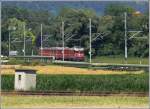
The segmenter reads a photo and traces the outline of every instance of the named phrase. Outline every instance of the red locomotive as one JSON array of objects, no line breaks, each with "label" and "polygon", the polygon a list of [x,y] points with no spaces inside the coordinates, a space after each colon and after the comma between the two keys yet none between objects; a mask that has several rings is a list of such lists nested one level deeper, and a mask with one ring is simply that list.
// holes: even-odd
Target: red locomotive
[{"label": "red locomotive", "polygon": [[43,56],[54,56],[56,60],[62,60],[63,58],[64,55],[64,59],[65,60],[69,60],[80,61],[84,61],[84,57],[85,57],[84,53],[84,49],[83,48],[79,48],[75,47],[73,48],[65,47],[64,50],[64,54],[63,56],[63,47],[52,47],[48,48],[44,48],[40,49],[40,50],[39,54]]}]

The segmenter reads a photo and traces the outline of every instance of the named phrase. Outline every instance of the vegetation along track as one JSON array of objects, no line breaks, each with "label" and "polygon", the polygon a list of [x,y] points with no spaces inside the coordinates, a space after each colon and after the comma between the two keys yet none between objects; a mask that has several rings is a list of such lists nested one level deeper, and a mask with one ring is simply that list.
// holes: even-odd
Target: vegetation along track
[{"label": "vegetation along track", "polygon": [[139,97],[148,96],[148,93],[142,92],[134,92],[130,93],[124,92],[119,93],[119,92],[114,93],[108,92],[56,92],[52,91],[54,92],[46,91],[48,92],[44,91],[45,92],[41,91],[4,91],[0,93],[3,95],[36,95],[51,96],[137,96]]}]

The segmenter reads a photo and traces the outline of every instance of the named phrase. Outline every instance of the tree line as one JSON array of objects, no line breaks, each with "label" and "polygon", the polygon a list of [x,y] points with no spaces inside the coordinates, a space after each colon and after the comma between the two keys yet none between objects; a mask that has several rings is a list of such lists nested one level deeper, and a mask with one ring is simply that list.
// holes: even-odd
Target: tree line
[{"label": "tree line", "polygon": [[26,43],[26,55],[31,55],[31,51],[35,53],[33,54],[37,54],[38,50],[41,45],[40,41],[41,37],[41,23],[43,28],[42,29],[43,39],[43,46],[46,47],[58,46],[62,46],[62,38],[61,31],[62,21],[64,22],[65,44],[66,47],[70,47],[79,46],[85,48],[85,54],[88,55],[89,49],[89,18],[91,18],[92,24],[91,29],[92,27],[92,56],[120,55],[124,55],[124,12],[127,12],[127,31],[132,30],[138,30],[143,31],[135,36],[138,38],[129,39],[134,34],[127,32],[128,40],[128,56],[148,57],[149,50],[148,46],[148,26],[149,28],[148,21],[148,12],[142,13],[137,13],[137,11],[131,7],[123,5],[118,5],[112,4],[106,7],[103,15],[97,15],[95,11],[91,9],[76,9],[69,7],[63,7],[56,16],[51,12],[43,10],[39,11],[22,8],[14,6],[3,6],[2,9],[2,55],[8,55],[9,41],[9,34],[11,41],[11,50],[18,50],[20,55],[24,54],[23,53],[23,39],[25,33]]}]

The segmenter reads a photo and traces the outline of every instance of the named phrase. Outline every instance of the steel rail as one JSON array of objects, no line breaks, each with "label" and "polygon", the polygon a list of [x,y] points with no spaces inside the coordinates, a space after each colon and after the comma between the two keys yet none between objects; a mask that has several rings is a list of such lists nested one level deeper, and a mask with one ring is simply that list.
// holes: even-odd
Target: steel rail
[{"label": "steel rail", "polygon": [[59,91],[61,92],[55,91],[2,91],[1,94],[4,95],[34,95],[49,96],[135,96],[139,97],[148,96],[148,92],[70,92],[72,91],[68,92],[63,92]]}]

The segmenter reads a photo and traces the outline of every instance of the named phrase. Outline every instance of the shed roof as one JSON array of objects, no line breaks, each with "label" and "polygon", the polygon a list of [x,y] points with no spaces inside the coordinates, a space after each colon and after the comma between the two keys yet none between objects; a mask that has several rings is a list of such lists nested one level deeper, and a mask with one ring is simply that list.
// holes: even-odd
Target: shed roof
[{"label": "shed roof", "polygon": [[15,72],[17,73],[21,73],[32,74],[36,74],[36,70],[26,69],[16,69]]}]

